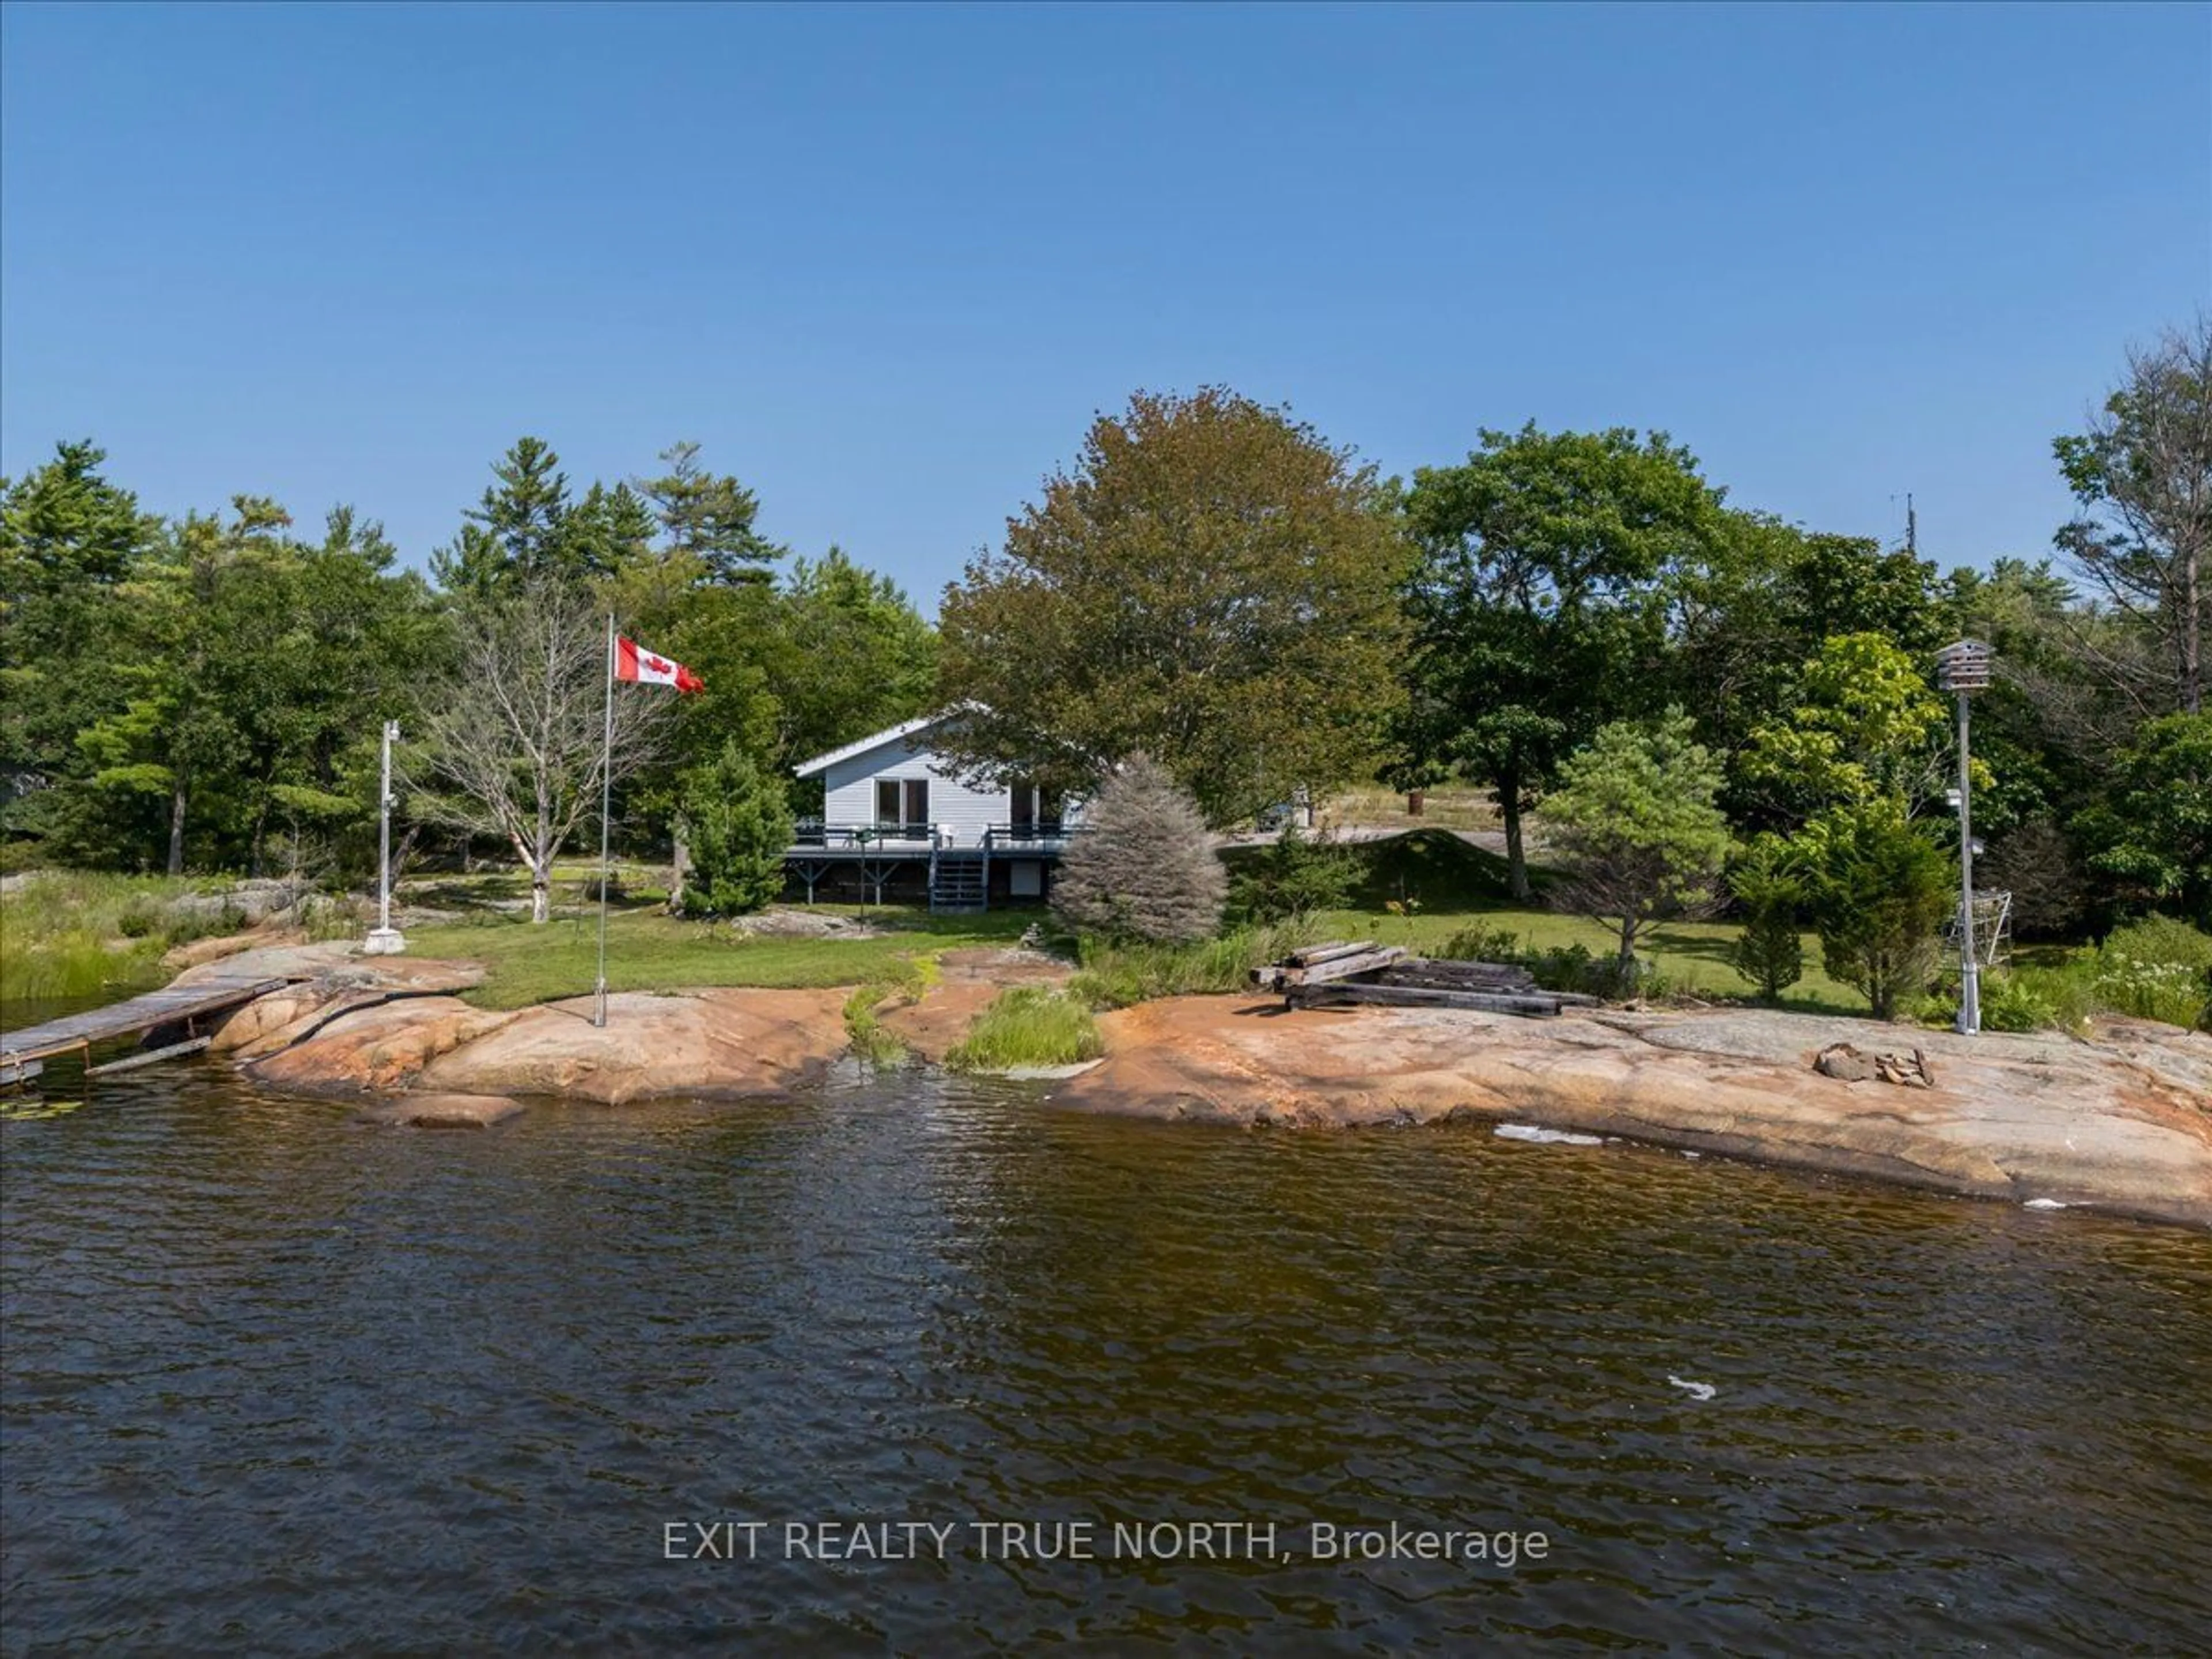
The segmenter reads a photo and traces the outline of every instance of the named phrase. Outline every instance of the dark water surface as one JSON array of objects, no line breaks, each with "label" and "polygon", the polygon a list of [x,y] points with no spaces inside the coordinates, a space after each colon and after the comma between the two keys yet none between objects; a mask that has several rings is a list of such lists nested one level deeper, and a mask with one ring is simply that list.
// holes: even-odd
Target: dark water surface
[{"label": "dark water surface", "polygon": [[[485,1135],[364,1130],[332,1108],[263,1097],[210,1068],[183,1066],[115,1083],[65,1115],[0,1122],[5,1314],[0,1626],[7,1651],[547,1650],[1455,1652],[1555,1643],[1587,1650],[2187,1653],[2212,1646],[2212,1240],[2189,1232],[1868,1189],[1634,1149],[1510,1145],[1472,1128],[1273,1137],[1061,1115],[1017,1087],[857,1076],[788,1107],[544,1108]],[[1542,1561],[1313,1560],[1310,1525],[1414,1525],[1548,1534]],[[945,1559],[786,1559],[785,1522],[951,1523]],[[1113,1522],[1238,1522],[1253,1559],[1138,1559],[1113,1554]],[[1092,1560],[983,1559],[976,1522],[1093,1522]],[[665,1559],[668,1523],[766,1521],[754,1560]]]}]

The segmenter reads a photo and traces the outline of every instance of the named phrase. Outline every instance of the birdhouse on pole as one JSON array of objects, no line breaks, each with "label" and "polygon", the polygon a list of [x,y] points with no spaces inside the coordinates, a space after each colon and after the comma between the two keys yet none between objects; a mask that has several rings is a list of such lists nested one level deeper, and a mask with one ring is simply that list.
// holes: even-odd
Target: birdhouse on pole
[{"label": "birdhouse on pole", "polygon": [[1960,641],[1936,653],[1938,689],[1962,696],[1987,689],[1991,683],[1992,650],[1987,643],[1970,639]]},{"label": "birdhouse on pole", "polygon": [[1979,963],[1974,924],[1973,857],[1976,849],[1972,833],[1968,700],[1972,693],[1988,689],[1991,682],[1992,651],[1987,643],[1970,639],[1957,641],[1936,653],[1937,686],[1956,696],[1959,780],[1956,793],[1960,823],[1961,891],[1959,917],[1962,945],[1960,1001],[1955,1027],[1962,1035],[1979,1032],[1978,980]]}]

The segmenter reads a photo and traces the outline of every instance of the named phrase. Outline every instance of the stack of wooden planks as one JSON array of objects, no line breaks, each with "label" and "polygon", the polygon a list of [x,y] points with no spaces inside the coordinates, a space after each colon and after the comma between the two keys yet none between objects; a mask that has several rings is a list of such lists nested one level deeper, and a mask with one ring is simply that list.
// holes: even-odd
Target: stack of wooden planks
[{"label": "stack of wooden planks", "polygon": [[1382,947],[1370,940],[1319,945],[1296,951],[1278,963],[1252,969],[1249,978],[1258,988],[1286,990],[1345,980],[1393,965],[1408,958],[1409,953],[1402,947]]},{"label": "stack of wooden planks", "polygon": [[1595,1005],[1596,997],[1541,989],[1526,969],[1514,964],[1418,957],[1399,947],[1379,946],[1370,940],[1316,945],[1251,971],[1255,988],[1282,991],[1290,1007],[1376,1004],[1390,1006],[1454,1007],[1535,1017],[1556,1017],[1565,1006]]}]

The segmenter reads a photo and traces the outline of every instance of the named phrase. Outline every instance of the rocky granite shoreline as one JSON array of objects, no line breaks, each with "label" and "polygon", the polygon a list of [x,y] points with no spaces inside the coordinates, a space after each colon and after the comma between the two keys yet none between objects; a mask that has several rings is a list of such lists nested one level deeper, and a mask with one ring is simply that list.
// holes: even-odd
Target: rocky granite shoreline
[{"label": "rocky granite shoreline", "polygon": [[[2212,1227],[2212,1039],[2143,1022],[2112,1022],[2093,1042],[2054,1036],[1958,1035],[1753,1009],[1665,1013],[1594,1009],[1540,1022],[1458,1011],[1376,1007],[1284,1013],[1279,1002],[1247,998],[1185,998],[1141,1006],[1103,1017],[1106,1059],[1052,1091],[1055,1103],[1073,1109],[1247,1126],[1346,1127],[1481,1118],[1518,1122],[1989,1198],[2087,1206],[2147,1218]],[[1856,1080],[1818,1070],[1820,1056],[1841,1048],[1869,1058],[1923,1056],[1930,1087],[1883,1082],[1871,1063]]]},{"label": "rocky granite shoreline", "polygon": [[[1468,1120],[1511,1121],[1992,1199],[2063,1204],[2212,1228],[2212,1039],[2142,1022],[2112,1022],[2091,1041],[2052,1035],[1960,1036],[1850,1020],[1740,1009],[1679,1012],[1588,1010],[1541,1021],[1462,1011],[1380,1007],[1286,1012],[1274,999],[1184,996],[1102,1016],[1105,1058],[1049,1087],[1049,1103],[1069,1109],[1254,1127],[1338,1128]],[[459,998],[481,975],[473,963],[354,957],[341,945],[254,951],[253,971],[307,977],[241,1010],[220,1033],[215,1048],[267,1087],[352,1103],[372,1121],[479,1127],[512,1114],[516,1097],[556,1097],[613,1105],[668,1094],[736,1100],[788,1096],[819,1079],[847,1053],[842,990],[726,989],[614,995],[607,1029],[593,1027],[587,997],[513,1012],[481,1011]],[[939,1059],[1002,982],[1037,982],[1060,971],[1024,953],[960,953],[922,1000],[885,1017],[926,1060]],[[239,957],[185,975],[246,966]]]}]

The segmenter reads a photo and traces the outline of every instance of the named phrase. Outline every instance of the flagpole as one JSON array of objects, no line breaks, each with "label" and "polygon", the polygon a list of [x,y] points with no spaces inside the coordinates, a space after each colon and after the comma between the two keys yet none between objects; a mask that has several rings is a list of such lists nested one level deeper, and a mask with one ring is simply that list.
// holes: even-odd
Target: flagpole
[{"label": "flagpole", "polygon": [[602,782],[602,836],[595,1026],[603,1029],[607,1024],[606,936],[607,925],[611,770],[612,702],[614,692],[616,654],[615,620],[611,609],[607,622],[604,743]]}]

